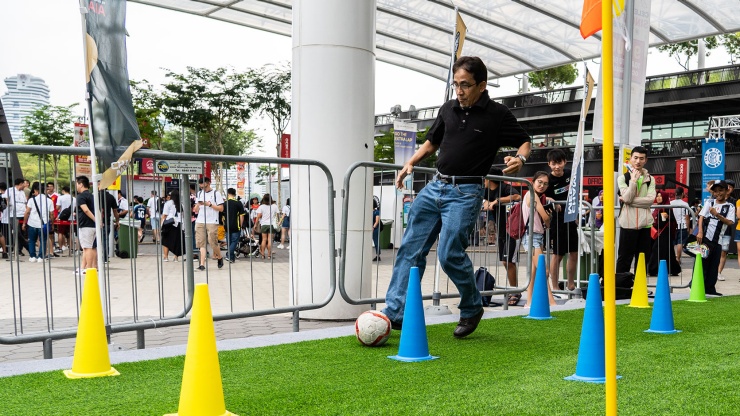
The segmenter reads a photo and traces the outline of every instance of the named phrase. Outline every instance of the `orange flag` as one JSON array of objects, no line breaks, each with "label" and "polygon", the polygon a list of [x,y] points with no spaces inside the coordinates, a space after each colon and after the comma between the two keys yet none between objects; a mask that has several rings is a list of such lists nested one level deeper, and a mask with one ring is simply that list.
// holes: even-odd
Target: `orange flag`
[{"label": "orange flag", "polygon": [[591,36],[602,29],[601,14],[601,0],[584,0],[580,29],[581,36],[585,39]]}]

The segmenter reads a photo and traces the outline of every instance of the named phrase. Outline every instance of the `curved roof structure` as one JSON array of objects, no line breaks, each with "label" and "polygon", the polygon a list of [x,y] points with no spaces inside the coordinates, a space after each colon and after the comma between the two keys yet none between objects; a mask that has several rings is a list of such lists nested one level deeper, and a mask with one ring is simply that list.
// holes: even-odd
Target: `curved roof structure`
[{"label": "curved roof structure", "polygon": [[[581,38],[579,31],[583,0],[454,0],[454,6],[452,0],[377,0],[376,29],[376,54],[377,60],[413,70],[444,81],[447,77],[455,18],[453,7],[457,6],[468,28],[464,46],[464,54],[480,56],[488,66],[492,77],[503,77],[557,66],[599,56],[600,50],[599,33],[585,40]],[[650,46],[679,42],[724,33],[740,32],[740,0],[652,0]],[[128,0],[135,2],[197,15],[291,37],[292,0]]]}]

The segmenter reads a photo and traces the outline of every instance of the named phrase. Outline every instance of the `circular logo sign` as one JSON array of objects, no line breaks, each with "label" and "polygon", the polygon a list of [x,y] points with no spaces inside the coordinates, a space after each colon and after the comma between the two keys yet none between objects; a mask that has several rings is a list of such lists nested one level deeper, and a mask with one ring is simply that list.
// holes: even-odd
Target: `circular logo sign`
[{"label": "circular logo sign", "polygon": [[723,158],[722,152],[716,148],[709,148],[704,154],[704,164],[710,168],[716,168],[720,166],[722,162]]},{"label": "circular logo sign", "polygon": [[157,166],[158,170],[163,173],[168,171],[169,169],[169,164],[165,161],[158,161]]},{"label": "circular logo sign", "polygon": [[146,159],[146,166],[147,170],[151,172],[154,168],[154,162],[152,159],[148,159],[147,161]]}]

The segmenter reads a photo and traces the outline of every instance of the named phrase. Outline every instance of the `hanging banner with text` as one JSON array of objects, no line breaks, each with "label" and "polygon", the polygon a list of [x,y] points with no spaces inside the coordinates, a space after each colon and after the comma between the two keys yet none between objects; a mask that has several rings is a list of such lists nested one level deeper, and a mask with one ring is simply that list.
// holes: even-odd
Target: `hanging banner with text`
[{"label": "hanging banner with text", "polygon": [[713,180],[720,180],[724,179],[725,167],[725,141],[723,137],[719,139],[705,139],[702,145],[702,183],[703,187],[702,196],[702,202],[712,197],[705,186],[708,181]]},{"label": "hanging banner with text", "polygon": [[687,195],[689,180],[689,167],[688,160],[684,159],[680,159],[675,161],[675,175],[677,184],[675,188],[683,188],[685,196]]},{"label": "hanging banner with text", "polygon": [[[291,134],[282,134],[280,142],[280,158],[290,158],[291,150],[290,152],[291,144]],[[290,164],[282,164],[281,167],[288,168]]]},{"label": "hanging banner with text", "polygon": [[573,222],[577,220],[580,206],[580,178],[582,175],[584,136],[585,122],[591,101],[591,97],[594,89],[594,80],[590,72],[587,68],[584,83],[586,90],[583,100],[575,150],[573,159],[571,177],[565,209],[564,218],[564,222]]},{"label": "hanging banner with text", "polygon": [[414,154],[416,147],[417,127],[417,123],[413,123],[398,121],[394,121],[394,163],[400,165],[405,164]]}]

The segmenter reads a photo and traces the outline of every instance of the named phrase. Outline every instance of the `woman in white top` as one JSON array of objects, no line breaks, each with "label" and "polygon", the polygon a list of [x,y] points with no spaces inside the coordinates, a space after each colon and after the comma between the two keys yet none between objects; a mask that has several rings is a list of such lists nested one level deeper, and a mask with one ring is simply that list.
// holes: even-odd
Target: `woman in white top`
[{"label": "woman in white top", "polygon": [[269,194],[265,194],[262,199],[260,205],[256,211],[255,230],[253,231],[262,233],[262,237],[260,248],[260,255],[266,259],[271,259],[272,255],[272,246],[273,234],[275,234],[278,228],[278,219],[279,209]]},{"label": "woman in white top", "polygon": [[[524,237],[524,241],[528,241],[528,234],[532,233],[533,239],[533,249],[532,272],[527,290],[527,302],[525,307],[530,306],[532,299],[537,262],[540,254],[543,254],[545,247],[545,229],[549,228],[552,212],[545,209],[542,203],[544,198],[544,194],[549,185],[549,176],[547,172],[539,171],[533,175],[533,186],[535,194],[535,204],[534,217],[533,221],[529,222],[530,206],[530,197],[528,192],[523,195],[522,200],[522,216],[525,223],[529,224],[529,228]],[[546,278],[550,305],[556,305],[549,283],[551,280]],[[545,199],[546,204],[553,201]]]},{"label": "woman in white top", "polygon": [[[162,210],[161,222],[163,257],[163,262],[169,262],[168,257],[170,251],[175,255],[174,261],[178,261],[183,252],[182,241],[182,230],[180,226],[181,222],[181,209],[179,193],[177,190],[170,192],[169,197]],[[171,218],[174,221],[166,221]]]}]

